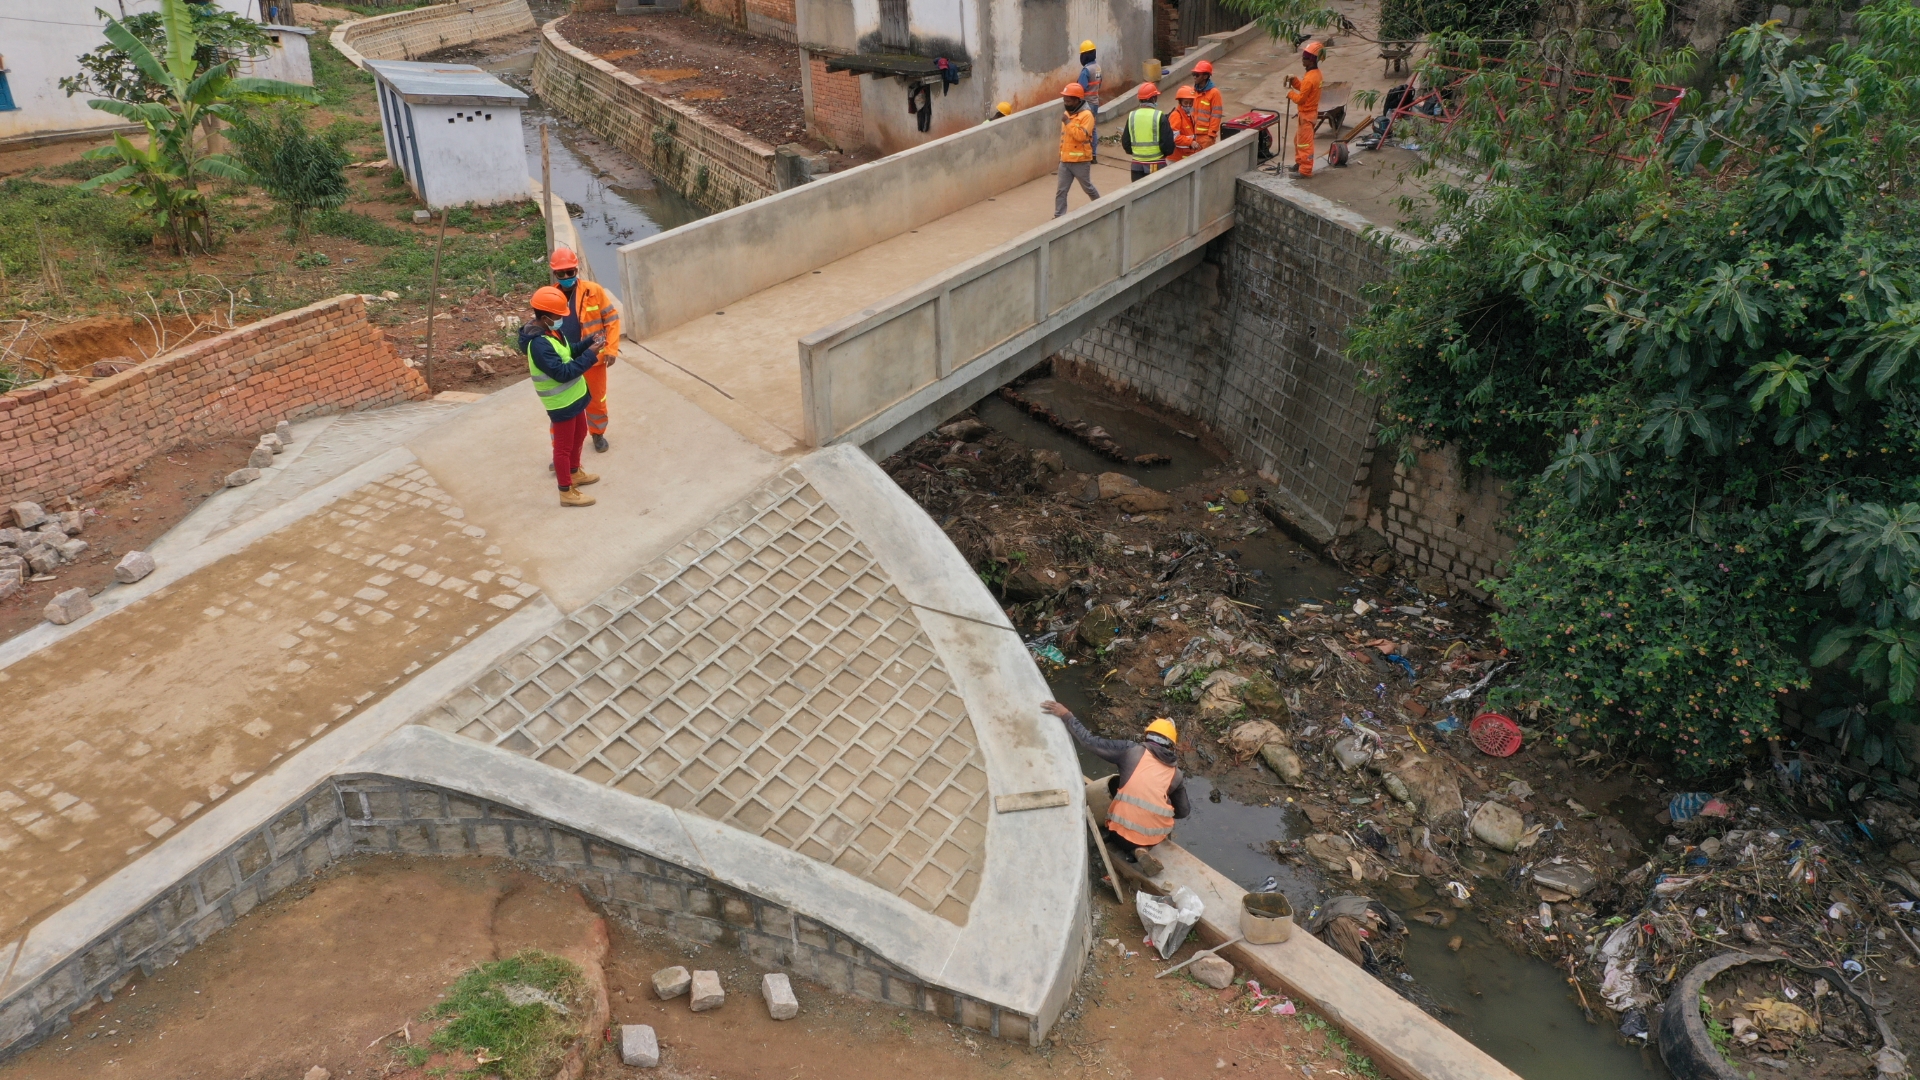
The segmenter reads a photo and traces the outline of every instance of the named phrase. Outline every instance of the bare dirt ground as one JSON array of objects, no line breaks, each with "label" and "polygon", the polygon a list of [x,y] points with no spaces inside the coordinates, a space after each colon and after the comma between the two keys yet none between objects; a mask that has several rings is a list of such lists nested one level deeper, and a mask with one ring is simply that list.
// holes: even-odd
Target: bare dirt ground
[{"label": "bare dirt ground", "polygon": [[[442,1057],[411,1069],[398,1056],[403,1024],[421,1038],[420,1017],[464,968],[532,946],[591,961],[594,915],[576,891],[499,861],[355,859],[278,898],[151,979],[138,978],[111,1002],[77,1018],[72,1029],[10,1062],[8,1075],[26,1080],[115,1077],[216,1077],[225,1080],[290,1080],[319,1065],[338,1077],[415,1078],[471,1067]],[[1244,1075],[1279,1064],[1350,1070],[1343,1051],[1314,1020],[1246,1011],[1239,986],[1215,992],[1181,975],[1155,981],[1160,962],[1140,946],[1136,918],[1096,896],[1096,935],[1136,952],[1127,960],[1113,944],[1097,943],[1069,1014],[1042,1048],[1032,1049],[963,1030],[929,1017],[797,982],[802,1014],[794,1022],[773,1022],[758,1000],[759,975],[729,951],[691,948],[654,932],[613,926],[605,966],[613,1024],[648,1023],[660,1034],[664,1063],[650,1074],[676,1080],[787,1080],[834,1077],[862,1080],[1109,1075],[1149,1078]],[[721,973],[729,1002],[717,1011],[692,1015],[683,1000],[657,1002],[649,988],[652,971],[674,964],[713,968]],[[593,1080],[650,1075],[619,1064],[616,1046],[603,1044],[586,1069]]]},{"label": "bare dirt ground", "polygon": [[58,592],[79,586],[94,595],[113,580],[113,566],[125,552],[144,549],[223,485],[225,474],[243,466],[255,441],[251,438],[237,438],[200,445],[189,444],[154,458],[138,468],[132,478],[70,506],[65,499],[46,507],[50,510],[83,509],[86,525],[79,538],[91,545],[79,562],[59,568],[48,580],[27,580],[20,592],[0,602],[0,642],[42,623],[45,605]]},{"label": "bare dirt ground", "polygon": [[693,15],[661,14],[636,17],[597,13],[578,13],[568,17],[562,32],[574,44],[655,85],[658,90],[770,144],[800,143],[815,153],[825,154],[834,170],[871,160],[874,155],[838,153],[805,132],[799,51],[791,44],[740,32]]}]

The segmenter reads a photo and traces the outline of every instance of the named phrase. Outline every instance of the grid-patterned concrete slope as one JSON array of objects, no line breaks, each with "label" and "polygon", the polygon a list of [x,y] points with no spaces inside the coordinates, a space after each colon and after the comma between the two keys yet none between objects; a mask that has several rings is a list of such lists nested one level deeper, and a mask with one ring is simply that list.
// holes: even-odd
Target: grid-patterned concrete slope
[{"label": "grid-patterned concrete slope", "polygon": [[626,793],[712,818],[854,874],[959,926],[966,923],[986,854],[987,778],[977,736],[951,678],[923,627],[866,544],[797,469],[787,469],[694,535],[577,614],[595,633],[570,642],[560,629],[503,661],[448,703],[428,722]]}]

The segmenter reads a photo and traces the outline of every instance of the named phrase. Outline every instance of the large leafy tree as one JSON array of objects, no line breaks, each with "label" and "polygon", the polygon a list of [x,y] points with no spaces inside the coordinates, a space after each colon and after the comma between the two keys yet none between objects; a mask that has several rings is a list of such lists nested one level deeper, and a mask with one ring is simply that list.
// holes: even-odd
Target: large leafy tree
[{"label": "large leafy tree", "polygon": [[[1458,120],[1426,134],[1454,174],[1434,173],[1425,250],[1402,265],[1353,337],[1352,354],[1369,368],[1388,405],[1387,438],[1451,443],[1517,482],[1511,572],[1496,584],[1502,634],[1531,658],[1530,680],[1515,691],[1545,702],[1566,724],[1622,737],[1696,772],[1730,765],[1777,732],[1777,698],[1829,664],[1858,706],[1834,710],[1867,762],[1909,771],[1892,724],[1914,718],[1920,656],[1920,223],[1910,151],[1920,127],[1920,7],[1884,0],[1859,12],[1860,40],[1811,55],[1771,24],[1737,30],[1720,58],[1731,77],[1656,143],[1665,82],[1694,66],[1692,56],[1659,47],[1665,14],[1657,0],[1637,0],[1634,32],[1570,33],[1551,47],[1484,62],[1467,38],[1438,43]],[[1560,78],[1558,71],[1610,72],[1615,82]]]},{"label": "large leafy tree", "polygon": [[[162,100],[167,94],[166,86],[139,67],[125,50],[109,41],[77,57],[78,74],[60,79],[58,84],[69,97],[84,93],[118,100],[139,102]],[[190,3],[188,7],[196,44],[194,52],[197,67],[202,70],[222,61],[242,61],[266,55],[271,45],[261,24],[208,3]],[[124,18],[122,25],[151,52],[165,52],[168,45],[161,12],[145,12]],[[98,18],[109,19],[108,13],[96,8]]]},{"label": "large leafy tree", "polygon": [[87,158],[119,162],[118,167],[81,185],[88,188],[111,184],[151,214],[179,252],[209,251],[215,245],[203,183],[213,179],[250,180],[250,172],[229,154],[212,151],[206,146],[212,125],[238,123],[244,107],[276,100],[312,100],[310,88],[272,80],[234,77],[231,58],[204,65],[187,0],[163,0],[159,14],[166,44],[164,63],[125,24],[110,18],[104,32],[109,43],[126,55],[142,77],[156,88],[154,99],[139,101],[99,98],[88,101],[90,107],[139,123],[147,130],[144,147],[119,134],[112,145],[88,152]]}]

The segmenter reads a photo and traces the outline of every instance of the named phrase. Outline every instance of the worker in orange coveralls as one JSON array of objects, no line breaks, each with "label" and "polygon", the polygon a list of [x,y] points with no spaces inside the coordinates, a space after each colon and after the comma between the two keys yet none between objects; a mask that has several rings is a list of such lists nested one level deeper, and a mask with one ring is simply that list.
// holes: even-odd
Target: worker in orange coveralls
[{"label": "worker in orange coveralls", "polygon": [[1321,42],[1312,40],[1303,47],[1301,59],[1305,72],[1300,76],[1289,76],[1288,83],[1293,88],[1286,97],[1297,106],[1296,161],[1288,170],[1304,178],[1311,177],[1315,150],[1314,132],[1317,123],[1323,77],[1318,65],[1325,45]]},{"label": "worker in orange coveralls", "polygon": [[1169,163],[1176,162],[1197,152],[1195,102],[1197,94],[1191,86],[1181,86],[1175,93],[1175,109],[1167,115],[1175,137],[1175,148],[1168,158]]},{"label": "worker in orange coveralls", "polygon": [[607,369],[617,361],[621,327],[619,312],[607,290],[599,284],[579,277],[579,257],[566,245],[558,245],[552,254],[550,264],[558,287],[569,301],[570,308],[561,330],[571,343],[581,342],[599,333],[604,341],[598,351],[600,362],[586,372],[585,378],[591,397],[585,413],[591,438],[596,452],[607,452],[609,445],[606,435],[609,425],[607,394]]},{"label": "worker in orange coveralls", "polygon": [[1224,113],[1224,102],[1222,93],[1212,80],[1213,66],[1209,61],[1201,61],[1193,69],[1195,98],[1194,110],[1195,122],[1195,151],[1204,150],[1218,141],[1221,135]]}]

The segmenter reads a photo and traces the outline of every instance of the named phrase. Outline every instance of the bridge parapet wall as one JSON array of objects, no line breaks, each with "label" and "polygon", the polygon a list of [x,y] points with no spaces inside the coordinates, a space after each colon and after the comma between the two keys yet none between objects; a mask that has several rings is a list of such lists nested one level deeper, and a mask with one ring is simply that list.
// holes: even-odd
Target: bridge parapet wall
[{"label": "bridge parapet wall", "polygon": [[1000,370],[1044,356],[1042,346],[1158,272],[1194,253],[1233,224],[1235,177],[1255,164],[1253,140],[1237,137],[1095,202],[800,340],[800,358],[806,438],[811,445],[853,442],[878,455],[888,453],[1013,372]]}]

